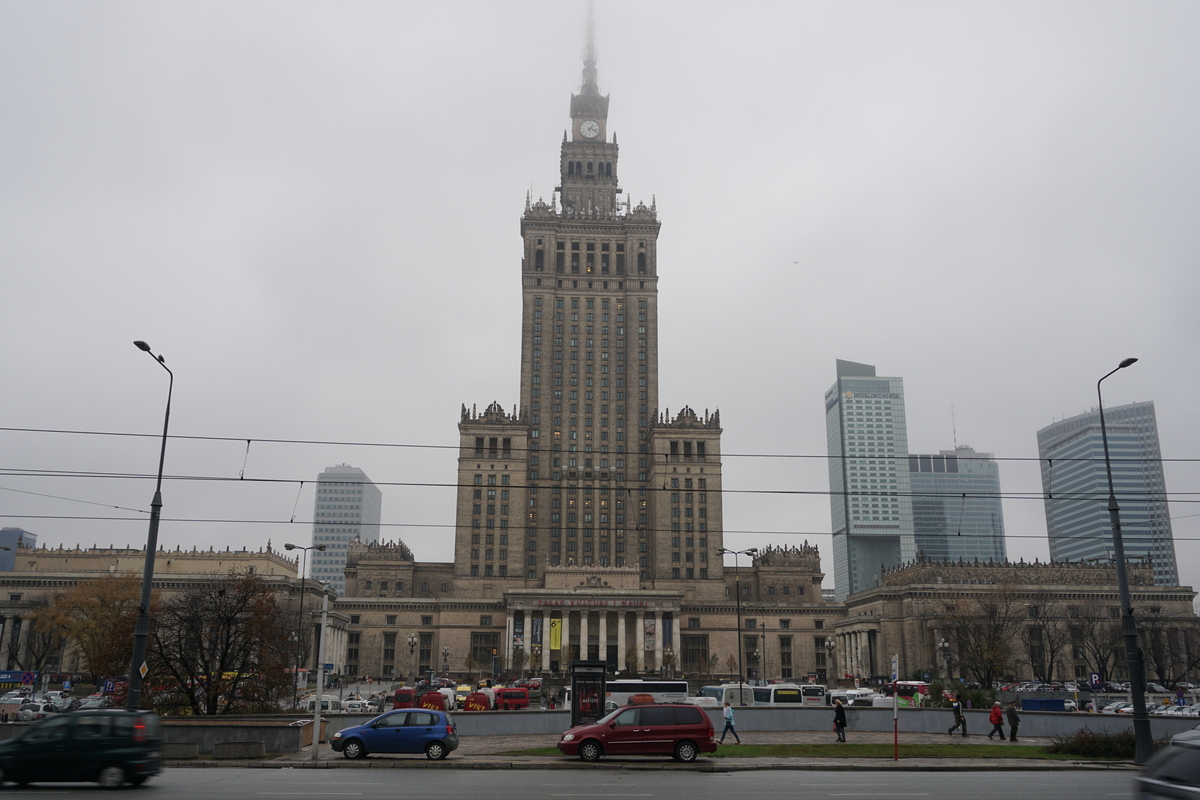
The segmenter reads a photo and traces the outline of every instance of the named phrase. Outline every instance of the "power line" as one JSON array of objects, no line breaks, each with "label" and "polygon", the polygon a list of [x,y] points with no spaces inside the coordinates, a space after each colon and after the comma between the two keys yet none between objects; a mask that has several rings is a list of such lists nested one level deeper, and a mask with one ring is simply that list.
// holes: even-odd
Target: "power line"
[{"label": "power line", "polygon": [[[170,434],[167,439],[185,441],[200,441],[249,443],[352,447],[403,448],[435,450],[463,450],[460,445],[439,445],[402,443],[271,438]],[[738,453],[722,452],[721,458],[754,458],[830,460],[845,459],[904,460],[923,454],[911,453],[903,455],[863,454],[841,454]],[[6,427],[0,427],[0,432],[9,432],[161,439],[162,434],[82,430]],[[1048,460],[1040,457],[991,457],[956,455],[960,461],[1039,462]],[[1200,458],[1155,458],[1152,463],[1200,463]],[[1066,462],[1102,462],[1104,457],[1084,458],[1055,457],[1055,460]],[[1113,456],[1110,460],[1114,463],[1123,461],[1145,463],[1148,459]],[[509,452],[533,452],[544,453],[549,451],[518,448],[513,448]],[[623,455],[636,457],[653,454],[624,451]]]}]

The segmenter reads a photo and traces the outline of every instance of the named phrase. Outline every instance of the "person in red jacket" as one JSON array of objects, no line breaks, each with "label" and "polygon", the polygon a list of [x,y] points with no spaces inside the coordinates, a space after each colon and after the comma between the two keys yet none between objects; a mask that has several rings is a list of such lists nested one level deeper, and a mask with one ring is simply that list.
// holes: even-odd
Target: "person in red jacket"
[{"label": "person in red jacket", "polygon": [[992,739],[995,734],[998,733],[1002,741],[1006,740],[1005,734],[1003,728],[1004,715],[1001,706],[1000,702],[995,702],[990,712],[989,719],[993,726],[992,732],[988,734],[988,738]]}]

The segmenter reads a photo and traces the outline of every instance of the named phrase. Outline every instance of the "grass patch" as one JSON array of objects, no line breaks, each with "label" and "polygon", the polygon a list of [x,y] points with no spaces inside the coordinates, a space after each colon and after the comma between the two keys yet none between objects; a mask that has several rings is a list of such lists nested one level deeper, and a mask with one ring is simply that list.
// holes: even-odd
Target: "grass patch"
[{"label": "grass patch", "polygon": [[[886,758],[893,759],[894,747],[888,743],[856,743],[842,744],[744,744],[736,746],[723,745],[713,754],[704,753],[702,757],[729,758]],[[1011,759],[1015,758],[1052,760],[1111,759],[1115,756],[1054,753],[1049,747],[1035,746],[1015,746],[999,744],[900,744],[899,751],[900,758],[978,758]],[[556,747],[509,751],[510,755],[575,757],[563,756]]]}]

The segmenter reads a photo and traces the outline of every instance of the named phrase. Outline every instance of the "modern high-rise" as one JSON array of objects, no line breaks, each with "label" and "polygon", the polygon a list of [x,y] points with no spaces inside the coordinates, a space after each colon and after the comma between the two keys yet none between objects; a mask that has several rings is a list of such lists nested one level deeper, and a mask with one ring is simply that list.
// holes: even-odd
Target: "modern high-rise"
[{"label": "modern high-rise", "polygon": [[[1099,412],[1095,409],[1042,428],[1037,434],[1051,559],[1055,561],[1108,560],[1114,556],[1108,500],[1109,493]],[[1178,573],[1153,402],[1140,402],[1105,409],[1105,415],[1115,492],[1119,508],[1126,558],[1146,557],[1151,561],[1157,585],[1178,585]]]},{"label": "modern high-rise", "polygon": [[11,571],[15,569],[18,548],[34,549],[37,545],[37,535],[18,527],[4,527],[0,532],[0,571]]},{"label": "modern high-rise", "polygon": [[952,450],[943,450],[936,454],[912,454],[907,458],[912,496],[913,529],[918,553],[933,561],[1007,561],[998,464],[990,453],[979,453],[969,446],[961,445]]},{"label": "modern high-rise", "polygon": [[381,492],[361,469],[344,464],[326,468],[318,477],[314,507],[312,545],[326,545],[326,551],[309,550],[309,574],[316,580],[327,582],[339,597],[344,595],[346,586],[344,571],[348,544],[356,540],[365,543],[378,543],[381,514]]},{"label": "modern high-rise", "polygon": [[903,385],[902,378],[877,376],[875,366],[838,359],[836,383],[826,392],[825,401],[836,599],[842,601],[851,594],[877,585],[882,570],[916,558]]}]

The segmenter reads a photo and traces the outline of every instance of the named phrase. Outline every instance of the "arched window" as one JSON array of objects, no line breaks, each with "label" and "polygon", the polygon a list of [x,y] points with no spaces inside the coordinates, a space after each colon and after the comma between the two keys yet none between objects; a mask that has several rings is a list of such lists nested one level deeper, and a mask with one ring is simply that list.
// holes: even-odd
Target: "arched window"
[{"label": "arched window", "polygon": [[612,165],[610,161],[604,164],[605,170],[605,177],[611,177],[612,171]]},{"label": "arched window", "polygon": [[646,270],[646,255],[643,251],[638,254],[638,274],[645,274]]},{"label": "arched window", "polygon": [[568,176],[573,176],[575,172],[575,162],[568,162]]},{"label": "arched window", "polygon": [[544,270],[544,251],[540,249],[535,252],[535,270],[540,272]]},{"label": "arched window", "polygon": [[583,175],[583,167],[581,161],[575,162],[576,166],[576,173],[581,176]]},{"label": "arched window", "polygon": [[587,172],[592,174],[593,170],[593,162],[587,162]]}]

